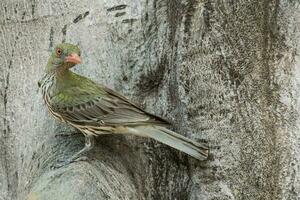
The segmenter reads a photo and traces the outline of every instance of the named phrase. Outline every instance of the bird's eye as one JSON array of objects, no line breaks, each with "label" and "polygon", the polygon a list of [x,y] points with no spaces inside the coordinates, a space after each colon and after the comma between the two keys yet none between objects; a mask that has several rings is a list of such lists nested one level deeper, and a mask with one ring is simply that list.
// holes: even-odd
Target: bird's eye
[{"label": "bird's eye", "polygon": [[56,54],[59,55],[61,55],[62,51],[60,48],[57,48],[56,50]]}]

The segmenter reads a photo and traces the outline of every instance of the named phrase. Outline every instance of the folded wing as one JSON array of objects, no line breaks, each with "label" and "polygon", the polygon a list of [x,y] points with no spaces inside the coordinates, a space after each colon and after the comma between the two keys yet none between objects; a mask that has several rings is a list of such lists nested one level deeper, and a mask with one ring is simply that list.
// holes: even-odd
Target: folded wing
[{"label": "folded wing", "polygon": [[73,123],[83,125],[90,125],[94,126],[103,125],[115,126],[122,125],[131,125],[133,126],[150,124],[163,125],[168,125],[169,123],[165,120],[149,113],[132,103],[125,97],[108,88],[100,85],[98,88],[90,90],[86,88],[75,87],[67,88],[51,98],[51,105],[53,110],[61,115],[64,119]]}]

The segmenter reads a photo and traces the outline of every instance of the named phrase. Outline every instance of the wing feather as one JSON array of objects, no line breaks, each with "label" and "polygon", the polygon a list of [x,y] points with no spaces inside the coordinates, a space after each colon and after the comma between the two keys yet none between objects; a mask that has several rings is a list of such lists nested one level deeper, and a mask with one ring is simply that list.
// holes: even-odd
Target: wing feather
[{"label": "wing feather", "polygon": [[149,113],[132,103],[125,97],[110,89],[99,85],[97,89],[89,90],[86,88],[81,88],[77,87],[67,88],[51,98],[51,105],[54,111],[59,113],[66,121],[82,125],[86,125],[97,126],[105,124],[114,126],[119,125],[139,125],[150,124],[168,125],[169,123],[165,120]]}]

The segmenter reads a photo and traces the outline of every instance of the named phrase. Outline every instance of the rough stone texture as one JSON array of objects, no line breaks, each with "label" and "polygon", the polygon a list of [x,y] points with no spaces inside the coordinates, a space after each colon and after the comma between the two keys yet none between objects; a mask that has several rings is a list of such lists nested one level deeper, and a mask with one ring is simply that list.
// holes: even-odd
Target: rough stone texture
[{"label": "rough stone texture", "polygon": [[[299,124],[300,70],[300,3],[295,0],[254,0],[250,1],[216,0],[121,0],[99,0],[95,1],[81,0],[1,0],[0,5],[0,157],[0,200],[23,199],[37,200],[128,199],[268,199],[300,199],[300,128]],[[127,136],[106,136],[97,138],[97,148],[90,153],[88,162],[78,162],[60,169],[51,168],[60,159],[66,158],[83,147],[83,137],[74,130],[55,121],[48,114],[37,88],[37,82],[42,75],[51,47],[63,41],[78,44],[82,48],[84,64],[77,67],[76,71],[121,92],[143,106],[147,110],[170,119],[174,124],[175,130],[196,140],[208,141],[211,147],[211,156],[207,162],[200,162],[152,140]]]}]

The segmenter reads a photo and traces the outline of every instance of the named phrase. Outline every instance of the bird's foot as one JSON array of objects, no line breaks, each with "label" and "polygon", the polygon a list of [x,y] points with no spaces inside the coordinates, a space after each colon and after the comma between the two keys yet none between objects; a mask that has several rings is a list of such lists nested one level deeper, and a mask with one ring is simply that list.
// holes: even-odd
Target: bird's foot
[{"label": "bird's foot", "polygon": [[66,166],[70,164],[70,162],[68,161],[58,161],[56,164],[51,167],[51,169],[58,169]]},{"label": "bird's foot", "polygon": [[78,158],[71,162],[87,161],[90,159],[86,156],[82,156]]},{"label": "bird's foot", "polygon": [[85,161],[89,159],[85,156],[82,156],[91,150],[94,146],[95,142],[94,136],[90,135],[89,135],[85,137],[85,147],[78,152],[74,154],[71,158],[69,158],[66,160],[58,161],[54,168],[60,168],[64,166],[66,166],[73,162],[81,161]]},{"label": "bird's foot", "polygon": [[73,158],[70,159],[64,160],[63,159],[61,160],[59,159],[56,164],[51,168],[56,169],[67,166],[72,163],[83,161],[87,161],[90,159],[86,156],[82,156],[75,159],[71,159]]}]

